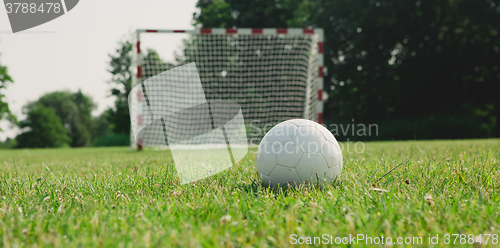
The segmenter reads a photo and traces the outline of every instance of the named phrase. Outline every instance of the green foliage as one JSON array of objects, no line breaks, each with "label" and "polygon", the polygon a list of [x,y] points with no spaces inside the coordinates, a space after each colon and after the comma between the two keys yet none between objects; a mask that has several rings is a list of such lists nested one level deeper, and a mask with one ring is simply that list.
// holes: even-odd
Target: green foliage
[{"label": "green foliage", "polygon": [[90,97],[85,95],[80,91],[74,93],[67,91],[61,91],[59,92],[54,92],[46,94],[39,98],[36,102],[30,103],[24,108],[29,111],[39,105],[53,109],[60,119],[63,126],[67,128],[68,135],[71,139],[70,147],[79,147],[91,145],[95,135],[95,123],[91,113],[97,107]]},{"label": "green foliage", "polygon": [[[4,119],[6,119],[11,122],[14,123],[16,122],[16,118],[12,113],[9,108],[9,104],[6,101],[5,96],[3,92],[9,82],[13,82],[12,78],[8,74],[7,67],[0,64],[0,121]],[[2,131],[1,127],[0,131]]]},{"label": "green foliage", "polygon": [[98,137],[94,144],[95,147],[105,147],[126,146],[130,146],[130,136],[127,134],[109,134],[105,136]]},{"label": "green foliage", "polygon": [[352,121],[342,123],[338,125],[330,125],[329,128],[332,132],[338,134],[336,137],[338,141],[345,141],[392,140],[413,140],[418,139],[422,140],[443,139],[487,138],[492,136],[493,126],[484,126],[480,119],[474,116],[464,116],[448,115],[444,113],[439,115],[433,115],[422,118],[415,119],[405,118],[398,118],[386,120],[376,124],[373,123],[370,131],[370,125],[360,124]]},{"label": "green foliage", "polygon": [[7,138],[4,142],[0,142],[0,149],[13,149],[17,147],[18,145],[17,141],[15,139]]},{"label": "green foliage", "polygon": [[[154,49],[147,48],[145,53],[141,53],[142,61],[148,62],[143,65],[143,80],[146,80],[158,74],[171,69],[175,67],[176,65],[169,63],[164,61]],[[187,61],[184,60],[185,54],[181,54],[173,53],[176,58],[177,65],[181,65]],[[188,40],[184,40],[184,43],[189,42]]]},{"label": "green foliage", "polygon": [[[255,150],[251,150],[246,158],[237,165],[219,174],[190,184],[180,185],[171,155],[166,151],[146,150],[140,153],[126,148],[53,149],[0,151],[0,212],[1,248],[15,243],[35,247],[113,247],[290,247],[290,235],[347,237],[351,234],[365,234],[371,237],[392,237],[394,242],[397,237],[423,237],[424,245],[404,245],[400,247],[427,247],[428,236],[440,235],[440,247],[458,247],[444,244],[444,234],[497,234],[500,227],[498,162],[500,158],[500,139],[484,140],[390,142],[367,142],[364,153],[356,153],[343,142],[344,166],[340,180],[322,189],[289,188],[273,189],[262,187],[255,168]],[[369,245],[362,242],[351,247],[381,247],[385,245]],[[490,238],[488,246],[483,243],[481,247],[495,247]],[[383,176],[398,164],[402,166]],[[373,190],[374,182],[376,187],[388,192]]]},{"label": "green foliage", "polygon": [[[108,70],[112,75],[112,79],[108,83],[114,86],[111,90],[111,95],[116,98],[114,107],[106,110],[103,116],[109,124],[109,130],[115,134],[108,137],[104,137],[98,143],[102,142],[107,143],[102,140],[110,140],[111,144],[120,145],[125,145],[125,140],[123,134],[130,135],[130,118],[128,102],[128,96],[132,88],[132,71],[133,47],[131,41],[122,41],[119,45],[120,46],[114,53],[109,55],[110,59],[110,69]],[[143,80],[170,69],[174,67],[173,65],[165,62],[161,59],[156,51],[152,49],[146,49],[146,52],[141,55],[143,61],[147,61],[149,62],[144,64],[142,69],[143,73]]]},{"label": "green foliage", "polygon": [[[500,9],[493,1],[476,2],[461,0],[455,1],[439,0],[400,1],[376,0],[301,0],[255,1],[219,0],[198,0],[199,12],[194,15],[195,24],[204,27],[319,27],[325,30],[325,89],[329,95],[325,107],[325,120],[328,124],[348,122],[352,119],[362,123],[379,123],[381,130],[394,131],[400,127],[402,133],[408,126],[381,126],[391,120],[402,119],[424,122],[439,115],[479,119],[478,128],[492,136],[500,136],[500,83],[500,41],[499,37]],[[447,123],[450,127],[456,123]],[[430,125],[439,124],[431,121]]]},{"label": "green foliage", "polygon": [[263,0],[243,1],[237,0],[198,0],[197,7],[200,11],[193,15],[196,26],[211,28],[219,27],[223,28],[242,27],[260,28],[273,27],[286,27],[289,20],[294,18],[294,13],[298,8],[302,0],[296,0],[273,1]]},{"label": "green foliage", "polygon": [[120,47],[116,50],[115,54],[110,54],[110,69],[108,70],[112,75],[112,79],[107,83],[112,84],[111,95],[115,97],[115,107],[106,110],[107,119],[110,125],[110,129],[115,133],[119,133],[130,134],[130,119],[128,103],[128,96],[132,88],[132,78],[133,74],[132,72],[133,46],[131,42],[127,41],[124,41],[119,44]]},{"label": "green foliage", "polygon": [[128,101],[122,100],[117,100],[116,99],[114,108],[110,108],[106,110],[107,116],[107,120],[109,123],[110,130],[114,132],[123,133],[127,133],[127,135],[130,131],[130,116],[129,112]]},{"label": "green foliage", "polygon": [[486,138],[492,136],[491,128],[486,128],[481,125],[482,123],[475,117],[464,118],[459,116],[442,114],[444,115],[429,116],[415,120],[409,119],[391,119],[379,124],[384,127],[381,131],[380,136],[382,139],[389,140],[393,139],[398,140],[425,139],[423,140],[436,139],[452,139],[475,138]]},{"label": "green foliage", "polygon": [[94,117],[95,125],[95,137],[99,138],[100,137],[106,136],[110,134],[111,134],[109,121],[108,123],[109,116],[107,111],[104,111],[101,115],[95,118]]},{"label": "green foliage", "polygon": [[[302,22],[294,21],[295,25],[315,25],[325,28],[327,53],[331,59],[326,61],[329,72],[325,81],[332,83],[326,87],[330,95],[327,105],[329,122],[353,118],[362,122],[382,122],[397,118],[426,120],[435,115],[453,115],[458,118],[473,115],[476,109],[485,109],[490,105],[495,105],[494,110],[490,110],[489,116],[496,116],[500,106],[498,99],[491,91],[498,88],[500,76],[498,65],[500,61],[494,54],[498,54],[499,41],[494,33],[500,20],[497,11],[487,3],[475,4],[469,1],[418,1],[414,2],[374,1],[304,1],[301,8],[305,9],[302,16],[311,11],[321,9],[323,14],[315,15]],[[485,120],[487,124],[491,124],[491,120]],[[296,16],[295,20],[300,20],[300,16]]]},{"label": "green foliage", "polygon": [[66,146],[71,142],[71,138],[67,136],[67,131],[64,127],[61,120],[54,109],[46,107],[41,104],[32,104],[27,113],[27,118],[19,123],[19,127],[22,129],[29,129],[16,137],[17,147],[20,148],[38,148],[61,147]]}]

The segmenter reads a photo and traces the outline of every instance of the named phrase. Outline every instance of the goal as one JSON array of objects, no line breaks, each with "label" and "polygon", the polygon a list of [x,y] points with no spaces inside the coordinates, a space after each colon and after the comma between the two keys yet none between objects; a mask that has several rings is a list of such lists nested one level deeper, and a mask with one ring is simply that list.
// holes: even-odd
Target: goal
[{"label": "goal", "polygon": [[[258,145],[260,140],[271,127],[283,121],[296,118],[303,118],[323,123],[323,29],[287,29],[265,28],[261,29],[249,28],[229,29],[211,28],[191,30],[160,30],[140,29],[136,31],[135,62],[137,68],[133,82],[134,86],[139,85],[150,78],[174,68],[194,62],[200,78],[206,100],[230,100],[238,103],[241,107],[247,132],[249,145]],[[144,126],[142,110],[146,100],[138,93],[136,97],[131,94],[130,115],[133,128]],[[131,137],[131,147],[141,149],[141,145],[138,146],[132,132]]]}]

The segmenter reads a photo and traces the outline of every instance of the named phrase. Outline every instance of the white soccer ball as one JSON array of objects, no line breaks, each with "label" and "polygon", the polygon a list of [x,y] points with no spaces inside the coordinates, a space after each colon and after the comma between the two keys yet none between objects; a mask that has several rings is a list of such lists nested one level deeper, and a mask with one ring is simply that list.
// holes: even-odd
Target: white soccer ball
[{"label": "white soccer ball", "polygon": [[289,185],[297,187],[303,184],[323,185],[332,183],[341,175],[343,159],[341,150],[338,143],[332,133],[323,126],[315,122],[303,119],[293,119],[279,124],[272,128],[264,137],[259,146],[257,153],[257,169],[264,185],[271,185],[272,187]]}]

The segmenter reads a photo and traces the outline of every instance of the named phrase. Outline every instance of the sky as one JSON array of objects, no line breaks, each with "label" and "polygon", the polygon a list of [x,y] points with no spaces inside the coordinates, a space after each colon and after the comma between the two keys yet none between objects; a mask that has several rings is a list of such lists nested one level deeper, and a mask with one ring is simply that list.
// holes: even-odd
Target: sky
[{"label": "sky", "polygon": [[[9,75],[13,78],[14,83],[8,85],[5,94],[10,107],[14,114],[23,120],[22,107],[28,102],[36,100],[45,93],[61,90],[76,91],[80,88],[84,94],[91,96],[98,106],[93,114],[97,115],[113,105],[113,98],[109,96],[110,85],[106,83],[112,77],[108,70],[109,54],[114,52],[118,47],[118,41],[129,38],[136,29],[192,29],[192,18],[195,11],[196,0],[108,0],[104,1],[92,0],[80,0],[79,4],[64,15],[54,20],[28,30],[13,34],[6,11],[0,7],[0,65],[7,66]],[[5,121],[0,123],[0,142],[9,137],[14,137],[20,131]],[[183,37],[179,36],[161,42],[156,46],[163,45],[165,50],[180,44]],[[169,60],[170,53],[164,58]]]}]

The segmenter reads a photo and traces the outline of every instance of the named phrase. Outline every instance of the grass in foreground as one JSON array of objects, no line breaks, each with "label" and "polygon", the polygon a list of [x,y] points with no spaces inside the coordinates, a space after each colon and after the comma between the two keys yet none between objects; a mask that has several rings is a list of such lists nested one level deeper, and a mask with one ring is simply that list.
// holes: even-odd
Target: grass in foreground
[{"label": "grass in foreground", "polygon": [[[255,151],[249,153],[247,158],[234,167],[213,177],[187,185],[179,185],[170,154],[164,151],[135,152],[124,148],[108,148],[25,150],[0,150],[0,247],[36,246],[71,247],[236,247],[278,247],[291,246],[292,234],[311,237],[326,234],[336,237],[361,234],[373,237],[391,237],[395,243],[397,237],[422,237],[423,246],[428,246],[428,237],[439,235],[440,246],[444,246],[444,234],[499,234],[500,140],[465,140],[461,141],[423,141],[366,143],[365,153],[348,152],[344,148],[344,168],[340,181],[323,189],[270,189],[260,186],[255,167]],[[400,163],[403,164],[387,175],[381,177]],[[352,247],[367,246],[364,240]],[[389,192],[372,190],[373,186]],[[491,237],[487,246],[493,246]]]}]

